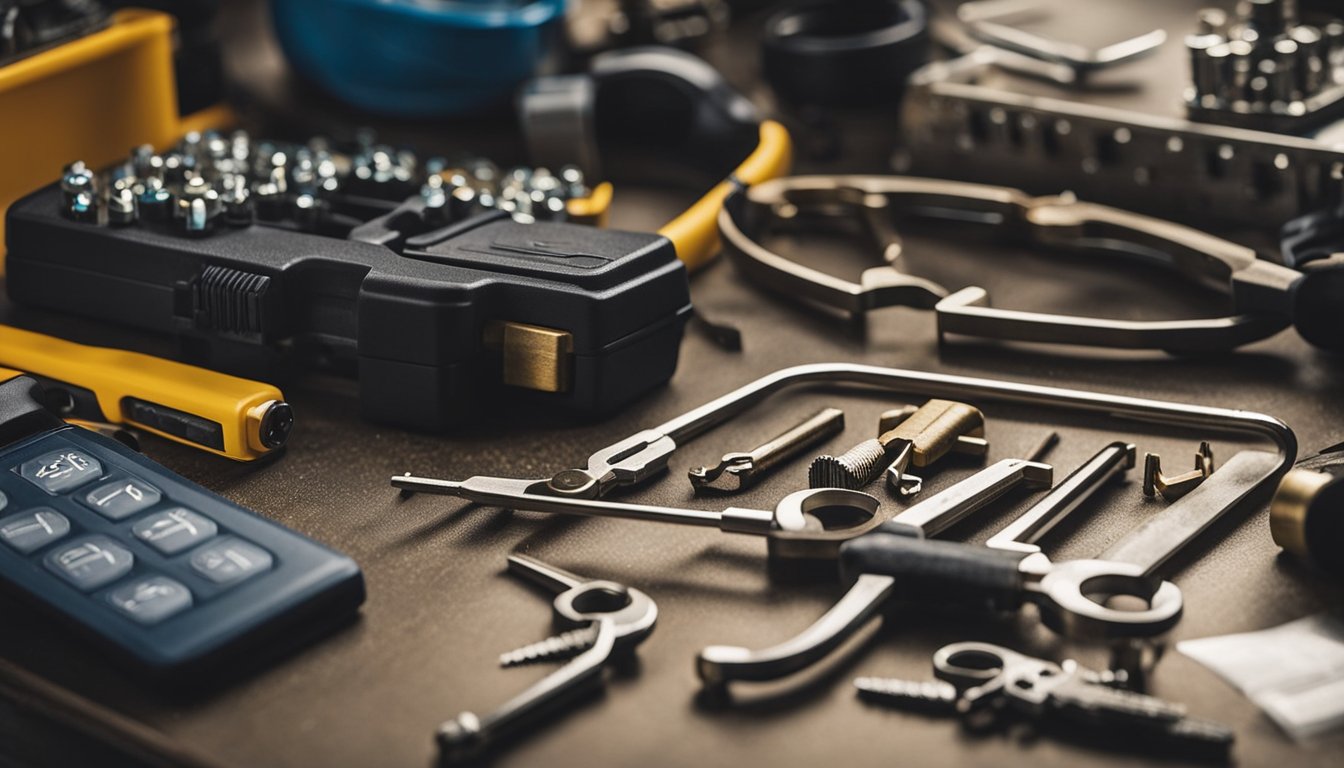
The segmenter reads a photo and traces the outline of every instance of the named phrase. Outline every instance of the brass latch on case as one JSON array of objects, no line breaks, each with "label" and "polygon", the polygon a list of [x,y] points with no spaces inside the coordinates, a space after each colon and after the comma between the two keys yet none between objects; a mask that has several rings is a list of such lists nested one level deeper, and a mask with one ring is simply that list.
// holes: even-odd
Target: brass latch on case
[{"label": "brass latch on case", "polygon": [[499,350],[502,355],[502,382],[507,385],[547,392],[564,392],[570,388],[572,372],[573,338],[570,332],[539,326],[507,321],[491,321],[484,327],[483,342],[487,348]]}]

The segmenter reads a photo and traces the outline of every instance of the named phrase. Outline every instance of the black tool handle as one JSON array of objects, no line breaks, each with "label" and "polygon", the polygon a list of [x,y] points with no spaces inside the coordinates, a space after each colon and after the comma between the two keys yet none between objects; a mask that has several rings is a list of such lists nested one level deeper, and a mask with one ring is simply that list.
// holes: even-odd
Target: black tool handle
[{"label": "black tool handle", "polygon": [[1341,323],[1340,302],[1344,295],[1344,262],[1335,257],[1309,262],[1302,267],[1305,276],[1292,286],[1293,322],[1300,335],[1315,346],[1335,352],[1344,351],[1344,323]]},{"label": "black tool handle", "polygon": [[849,582],[864,574],[886,575],[895,578],[896,599],[908,602],[957,606],[978,609],[1013,610],[1022,603],[1022,577],[1018,571],[1023,554],[961,543],[931,540],[889,532],[878,531],[845,543],[840,550],[841,577]]}]

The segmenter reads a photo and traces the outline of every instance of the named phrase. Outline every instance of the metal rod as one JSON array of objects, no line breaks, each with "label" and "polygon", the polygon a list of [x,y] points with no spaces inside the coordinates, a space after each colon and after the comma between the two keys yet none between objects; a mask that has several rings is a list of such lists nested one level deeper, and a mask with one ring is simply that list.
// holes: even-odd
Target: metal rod
[{"label": "metal rod", "polygon": [[991,548],[1030,553],[1040,552],[1036,542],[1063,519],[1083,505],[1098,490],[1112,478],[1122,474],[1135,463],[1135,449],[1132,444],[1116,441],[1105,447],[1073,472],[1035,505],[987,541],[985,545]]}]

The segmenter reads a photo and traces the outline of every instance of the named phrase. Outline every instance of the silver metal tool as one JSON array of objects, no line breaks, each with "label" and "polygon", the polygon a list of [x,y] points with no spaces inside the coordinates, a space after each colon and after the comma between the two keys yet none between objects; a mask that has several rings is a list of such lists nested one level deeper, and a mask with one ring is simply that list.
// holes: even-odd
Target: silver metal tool
[{"label": "silver metal tool", "polygon": [[1081,80],[1090,72],[1126,63],[1153,53],[1166,41],[1166,32],[1159,28],[1141,35],[1094,49],[1070,42],[1050,39],[1011,25],[1013,17],[1036,11],[1029,4],[1008,0],[972,0],[957,7],[957,18],[970,36],[987,45],[1033,59],[1067,66],[1074,74],[1073,81]]},{"label": "silver metal tool", "polygon": [[[872,612],[851,610],[851,606],[876,604],[869,588],[878,577],[864,576],[831,612],[795,638],[783,644],[761,651],[725,646],[714,646],[701,650],[697,660],[697,672],[708,685],[725,684],[732,680],[771,680],[802,670],[824,657],[867,622]],[[936,536],[1020,485],[1030,489],[1049,487],[1053,473],[1051,466],[1020,459],[1004,459],[896,515],[881,527],[915,532],[921,537]],[[890,592],[896,580],[888,578],[883,594]],[[843,627],[829,617],[853,620]]]},{"label": "silver metal tool", "polygon": [[1117,441],[1111,443],[1074,471],[1037,503],[988,540],[986,546],[996,549],[1020,552],[1029,555],[1041,552],[1037,542],[1068,515],[1082,507],[1098,490],[1113,479],[1123,477],[1125,471],[1135,465],[1135,448],[1133,444]]},{"label": "silver metal tool", "polygon": [[[1018,186],[1040,193],[1068,189],[1084,199],[1184,222],[1274,228],[1305,211],[1329,209],[1344,201],[1344,189],[1338,173],[1344,150],[1326,140],[1203,122],[1212,111],[1197,112],[1197,119],[1176,118],[1155,93],[1159,86],[1134,87],[1131,98],[1108,94],[1104,100],[1085,94],[1069,99],[1029,95],[1032,85],[1012,76],[977,80],[987,63],[1035,78],[1067,82],[1072,70],[1018,56],[1027,66],[1010,66],[997,55],[982,55],[932,63],[912,74],[904,102],[899,147],[891,159],[896,173]],[[1233,61],[1250,63],[1248,53],[1234,54],[1243,40],[1207,49],[1208,66],[1242,72]],[[1165,66],[1146,67],[1144,77],[1169,79],[1177,61]],[[1247,71],[1240,82],[1229,76],[1217,79],[1243,92],[1240,83],[1254,80]]]},{"label": "silver metal tool", "polygon": [[840,409],[824,408],[791,429],[747,452],[732,452],[725,454],[715,467],[694,467],[688,473],[691,484],[697,492],[706,491],[733,493],[749,487],[763,474],[784,461],[799,454],[809,446],[838,434],[844,428],[844,414]]},{"label": "silver metal tool", "polygon": [[[787,495],[770,511],[730,507],[720,512],[594,500],[558,497],[516,491],[510,483],[479,477],[460,482],[402,476],[400,486],[418,492],[453,495],[477,502],[516,510],[607,517],[714,527],[724,531],[766,536],[771,558],[833,559],[842,542],[867,534],[887,521],[879,512],[878,500],[858,491],[836,488],[807,489]],[[1022,483],[1031,488],[1049,487],[1052,475],[1051,465],[1017,459],[1004,459],[943,492],[898,514],[892,520],[934,535]]]},{"label": "silver metal tool", "polygon": [[400,488],[417,492],[458,496],[478,503],[516,510],[628,519],[719,528],[726,532],[751,534],[767,537],[769,555],[773,558],[834,559],[840,543],[871,531],[883,522],[877,499],[861,492],[834,488],[811,489],[795,492],[781,499],[773,511],[731,507],[718,511],[710,511],[543,495],[518,490],[512,481],[478,476],[459,482],[405,476],[397,480]]},{"label": "silver metal tool", "polygon": [[1098,729],[1104,736],[1137,739],[1137,748],[1195,749],[1208,756],[1225,757],[1235,738],[1232,730],[1223,725],[1189,717],[1184,706],[1132,691],[1122,690],[1107,684],[1108,675],[1084,669],[1071,659],[1058,663],[1025,655],[1001,646],[976,641],[946,645],[934,654],[933,667],[938,681],[923,683],[869,677],[854,680],[860,696],[869,701],[945,714],[957,713],[974,719],[988,713],[992,719],[1010,714],[1046,724],[1051,720],[1069,728]]},{"label": "silver metal tool", "polygon": [[1256,0],[1239,4],[1234,15],[1200,12],[1197,30],[1184,39],[1191,63],[1191,84],[1184,93],[1188,114],[1195,120],[1296,134],[1333,120],[1344,111],[1344,70],[1331,63],[1332,50],[1323,28],[1298,21],[1295,0]]},{"label": "silver metal tool", "polygon": [[[891,601],[1015,610],[1028,601],[1037,605],[1043,624],[1062,635],[1073,637],[1149,637],[1166,632],[1179,621],[1184,606],[1180,589],[1156,576],[1163,564],[1281,468],[1280,455],[1247,449],[1234,456],[1198,488],[1136,528],[1096,558],[1052,563],[1044,554],[1002,550],[928,539],[890,524],[840,547],[841,577],[853,586],[826,614],[792,640],[758,651],[728,646],[712,646],[701,651],[696,668],[707,685],[720,686],[734,680],[772,680],[800,671],[836,648]],[[1147,601],[1147,608],[1130,611],[1110,607],[1104,602],[1115,595],[1131,595]]]},{"label": "silver metal tool", "polygon": [[1195,457],[1195,466],[1193,470],[1174,476],[1165,475],[1162,471],[1160,455],[1149,452],[1145,454],[1142,492],[1145,497],[1152,498],[1160,494],[1167,501],[1175,500],[1188,493],[1205,480],[1215,469],[1211,447],[1208,442],[1201,442]]},{"label": "silver metal tool", "polygon": [[[1297,451],[1295,434],[1277,418],[1256,412],[939,373],[843,363],[817,363],[780,369],[656,426],[638,431],[590,454],[584,467],[561,470],[545,478],[523,479],[484,477],[493,491],[577,498],[600,498],[617,489],[638,486],[661,473],[678,447],[791,386],[845,383],[890,392],[988,402],[1020,403],[1051,407],[1067,412],[1099,414],[1123,421],[1160,423],[1167,427],[1181,427],[1245,435],[1270,440],[1275,444],[1278,459],[1259,480],[1266,481],[1290,467]],[[458,482],[428,480],[438,493],[469,498],[470,490]],[[392,486],[413,493],[423,484],[399,475],[391,477]]]},{"label": "silver metal tool", "polygon": [[449,763],[471,760],[492,746],[505,746],[509,740],[523,735],[535,721],[601,684],[604,667],[615,655],[629,653],[652,632],[658,615],[656,604],[643,592],[611,581],[587,580],[527,556],[515,554],[508,557],[509,570],[556,594],[552,604],[556,624],[563,628],[584,628],[592,631],[592,638],[583,651],[558,670],[509,700],[484,718],[466,711],[439,726],[436,737],[443,761]]},{"label": "silver metal tool", "polygon": [[[1257,258],[1255,250],[1178,224],[1078,200],[1069,195],[1033,197],[1013,188],[896,176],[826,175],[774,179],[731,194],[718,217],[726,252],[741,272],[773,291],[857,315],[893,304],[935,310],[940,340],[959,335],[1043,343],[1163,350],[1173,352],[1230,349],[1274,334],[1300,320],[1297,287],[1308,277],[1300,271]],[[852,216],[854,199],[885,200],[893,215],[954,217],[969,225],[991,226],[1022,243],[1162,264],[1194,282],[1221,282],[1228,288],[1229,312],[1223,317],[1173,321],[1127,321],[992,308],[985,289],[969,285],[949,295],[943,288],[883,266],[867,270],[859,283],[850,283],[768,251],[760,242],[775,226],[792,226],[803,217]]]},{"label": "silver metal tool", "polygon": [[811,488],[836,487],[857,490],[865,487],[885,471],[893,487],[905,496],[919,492],[923,480],[905,472],[910,466],[925,467],[931,465],[950,452],[983,455],[988,448],[984,439],[984,416],[979,410],[965,403],[934,399],[918,407],[908,407],[885,412],[880,419],[878,438],[864,441],[838,456],[824,455],[817,457],[809,467],[808,480]]}]

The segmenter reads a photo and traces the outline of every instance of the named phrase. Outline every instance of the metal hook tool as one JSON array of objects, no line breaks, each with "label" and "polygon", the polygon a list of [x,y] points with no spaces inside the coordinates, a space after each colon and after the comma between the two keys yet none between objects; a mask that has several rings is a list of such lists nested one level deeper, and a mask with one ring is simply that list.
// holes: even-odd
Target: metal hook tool
[{"label": "metal hook tool", "polygon": [[601,683],[603,669],[615,655],[631,651],[651,633],[657,620],[657,605],[644,593],[612,581],[588,580],[525,555],[514,554],[508,557],[509,571],[521,576],[554,593],[553,611],[556,624],[564,629],[585,628],[592,630],[585,649],[561,668],[509,700],[492,713],[483,717],[466,711],[439,726],[436,736],[442,760],[447,763],[471,760],[489,748],[523,732],[535,719],[551,712],[554,708],[579,696]]}]

